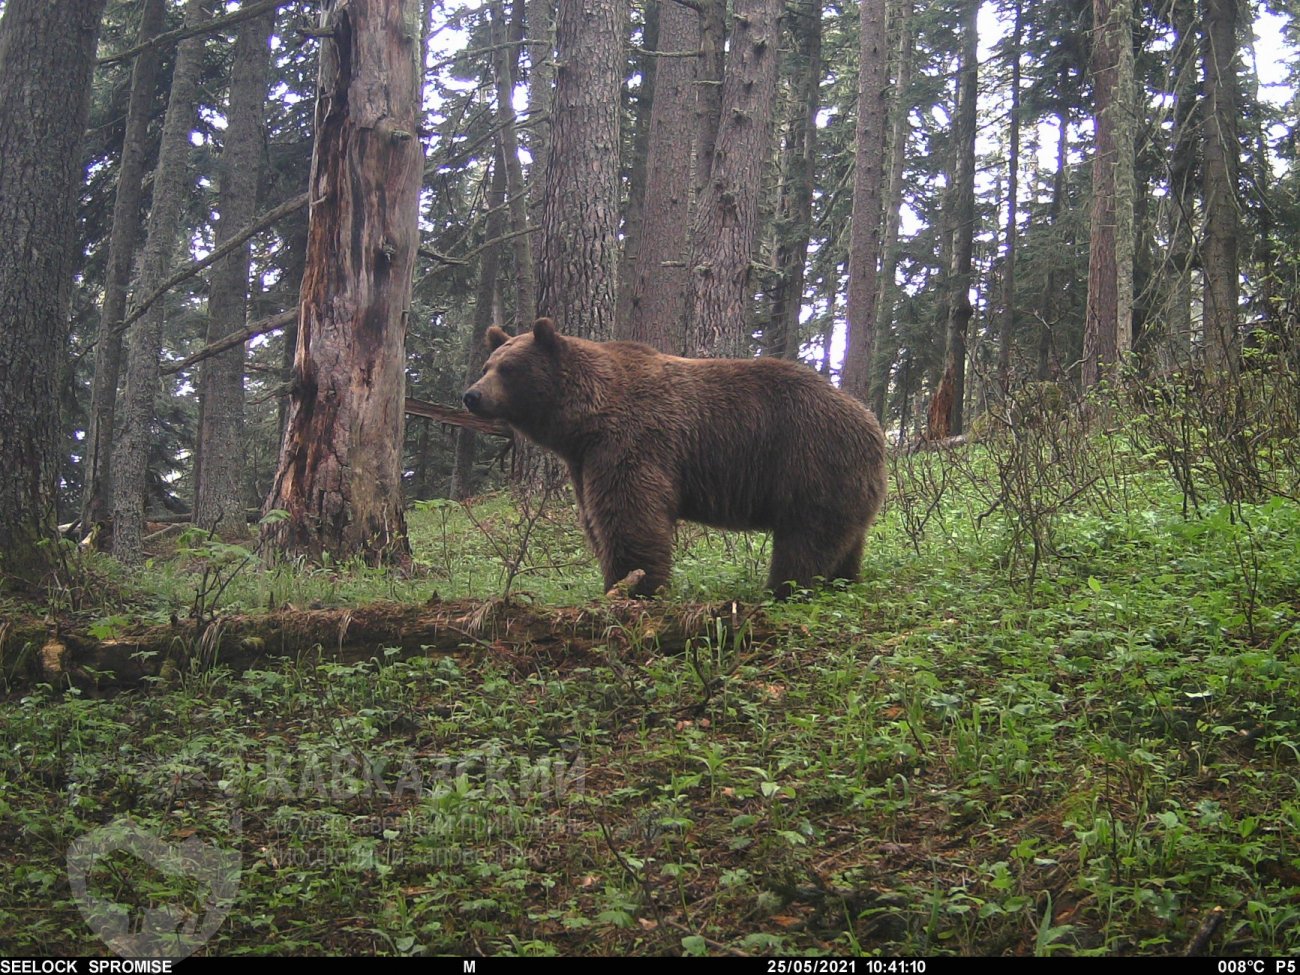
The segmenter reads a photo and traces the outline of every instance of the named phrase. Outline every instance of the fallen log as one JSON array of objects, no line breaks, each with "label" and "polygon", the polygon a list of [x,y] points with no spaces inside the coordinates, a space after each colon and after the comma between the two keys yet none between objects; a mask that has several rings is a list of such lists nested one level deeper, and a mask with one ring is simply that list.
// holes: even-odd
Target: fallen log
[{"label": "fallen log", "polygon": [[221,665],[240,672],[303,657],[344,662],[438,654],[572,654],[606,647],[643,648],[658,654],[680,653],[695,639],[756,640],[773,635],[754,608],[733,603],[680,606],[621,599],[579,607],[544,608],[498,599],[484,602],[434,603],[422,606],[381,604],[345,609],[283,610],[266,614],[221,616],[202,625],[186,620],[103,638],[55,626],[6,624],[0,627],[0,672],[8,690],[41,682],[98,693],[140,686],[151,679]]},{"label": "fallen log", "polygon": [[467,411],[443,406],[407,396],[405,400],[405,413],[409,416],[418,416],[434,420],[441,425],[467,428],[485,434],[506,438],[512,437],[512,433],[508,425],[501,421],[487,419],[475,416]]}]

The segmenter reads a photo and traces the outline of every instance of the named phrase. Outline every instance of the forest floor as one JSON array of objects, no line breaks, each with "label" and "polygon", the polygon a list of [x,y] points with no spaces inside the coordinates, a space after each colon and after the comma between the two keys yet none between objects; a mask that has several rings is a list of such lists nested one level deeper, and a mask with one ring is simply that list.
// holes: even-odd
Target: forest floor
[{"label": "forest floor", "polygon": [[1187,506],[1159,463],[1118,444],[1106,475],[1033,508],[981,448],[896,462],[890,509],[872,533],[863,581],[780,606],[763,601],[766,539],[682,526],[672,593],[653,604],[607,601],[567,506],[538,513],[502,494],[469,504],[417,503],[408,520],[418,571],[402,575],[352,566],[261,568],[242,548],[167,534],[151,565],[132,574],[101,558],[72,554],[47,605],[0,604],[0,946],[18,955],[136,953],[186,919],[199,954],[882,954],[886,955],[1281,954],[1300,948],[1300,506],[1281,499]]}]

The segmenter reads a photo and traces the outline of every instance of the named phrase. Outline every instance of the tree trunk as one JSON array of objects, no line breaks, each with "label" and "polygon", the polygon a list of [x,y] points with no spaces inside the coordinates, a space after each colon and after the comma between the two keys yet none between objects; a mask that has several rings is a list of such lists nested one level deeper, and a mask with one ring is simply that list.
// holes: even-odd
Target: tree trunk
[{"label": "tree trunk", "polygon": [[[660,0],[646,0],[643,6],[640,49],[632,51],[631,77],[625,78],[623,98],[630,157],[626,161],[626,192],[621,233],[621,249],[617,276],[618,290],[615,324],[615,338],[625,328],[629,309],[632,274],[641,240],[649,160],[650,117],[653,110],[658,58],[655,54],[661,50],[659,36]],[[632,83],[633,77],[637,82],[634,90]]]},{"label": "tree trunk", "polygon": [[1095,144],[1093,168],[1093,204],[1090,236],[1089,277],[1081,378],[1085,390],[1106,379],[1120,355],[1131,346],[1133,234],[1133,208],[1132,181],[1134,121],[1130,113],[1132,81],[1132,28],[1130,0],[1094,0],[1093,67],[1095,98]]},{"label": "tree trunk", "polygon": [[1206,362],[1213,368],[1237,374],[1240,342],[1238,332],[1239,259],[1238,254],[1239,222],[1237,187],[1240,149],[1238,140],[1237,43],[1237,0],[1205,0],[1203,52],[1206,103],[1203,121],[1203,194],[1205,218],[1202,247],[1204,282],[1204,335]]},{"label": "tree trunk", "polygon": [[[243,426],[244,412],[244,344],[205,360],[199,379],[201,415],[197,446],[195,524],[212,532],[246,535]],[[269,63],[269,39],[275,16],[268,14],[241,24],[232,63],[227,125],[220,165],[220,220],[216,227],[215,244],[219,247],[255,217],[264,155],[263,121]],[[210,282],[207,340],[211,343],[240,330],[246,323],[251,248],[247,241],[214,267]]]},{"label": "tree trunk", "polygon": [[[300,292],[305,271],[308,236],[308,226],[307,213],[303,211],[293,217],[291,225],[285,227],[282,234],[286,253],[284,280],[287,286]],[[285,390],[291,388],[297,340],[298,325],[296,316],[294,321],[285,327],[282,339],[279,380],[280,387]],[[290,396],[285,392],[277,396],[277,442],[282,444],[287,430]]]},{"label": "tree trunk", "polygon": [[1052,239],[1052,250],[1049,254],[1047,271],[1038,314],[1040,323],[1036,377],[1039,381],[1049,381],[1052,373],[1051,357],[1058,296],[1056,292],[1057,262],[1054,254],[1060,248],[1056,237],[1059,232],[1059,223],[1065,195],[1065,183],[1069,144],[1068,135],[1069,127],[1067,115],[1062,110],[1057,117],[1057,144],[1056,163],[1052,181],[1052,192],[1048,214],[1048,226]]},{"label": "tree trunk", "polygon": [[695,91],[695,126],[692,168],[694,205],[704,198],[710,175],[715,143],[720,128],[723,82],[726,51],[726,0],[699,0],[699,57],[696,62]]},{"label": "tree trunk", "polygon": [[[128,334],[127,371],[120,430],[113,447],[112,468],[113,554],[125,562],[139,561],[147,485],[148,452],[153,439],[164,301],[158,300],[134,322]],[[138,299],[154,291],[169,274],[180,234],[180,221],[188,187],[191,131],[195,122],[198,85],[206,36],[194,35],[179,42],[154,179],[153,200],[134,294]],[[208,18],[203,0],[187,0],[185,24],[193,27]]]},{"label": "tree trunk", "polygon": [[[901,254],[899,244],[907,144],[910,131],[909,116],[911,105],[910,93],[913,73],[915,36],[912,24],[913,0],[897,0],[893,13],[893,32],[895,43],[895,81],[892,87],[888,152],[889,166],[883,248],[883,265],[879,290],[881,295],[875,327],[877,336],[885,334],[892,322],[898,289],[896,279]],[[884,423],[887,383],[881,380],[874,383],[871,406]],[[909,378],[911,373],[909,356],[906,363]]]},{"label": "tree trunk", "polygon": [[1167,372],[1189,361],[1191,338],[1192,275],[1194,260],[1195,179],[1199,130],[1196,110],[1198,76],[1195,0],[1172,0],[1171,17],[1176,39],[1171,55],[1174,78],[1173,138],[1170,155],[1167,224],[1170,243],[1164,270],[1166,298],[1162,315],[1165,325],[1156,336],[1155,360],[1160,371]]},{"label": "tree trunk", "polygon": [[875,339],[883,239],[884,157],[887,120],[889,115],[888,58],[885,0],[860,0],[860,51],[853,207],[849,253],[849,285],[847,303],[848,332],[842,388],[866,402],[870,394],[872,356]]},{"label": "tree trunk", "polygon": [[[515,287],[514,302],[515,320],[520,328],[529,327],[536,317],[536,281],[530,235],[523,232],[529,228],[528,198],[519,157],[519,148],[513,103],[518,67],[518,46],[504,46],[506,42],[521,40],[512,33],[512,25],[506,22],[503,4],[498,0],[491,7],[493,43],[504,45],[494,54],[494,71],[500,134],[504,164],[504,174],[508,191],[502,203],[508,198],[512,229],[517,235],[511,239],[514,262]],[[504,233],[504,225],[497,232],[488,234],[489,239]]]},{"label": "tree trunk", "polygon": [[[549,152],[555,76],[555,0],[516,0],[524,4],[529,56],[528,102],[529,118],[526,143],[532,162],[528,183],[529,210],[535,217],[542,213],[546,187],[544,171]],[[535,307],[535,291],[533,301]]]},{"label": "tree trunk", "polygon": [[306,270],[302,282],[293,389],[278,471],[266,507],[285,510],[289,517],[267,525],[264,535],[283,553],[342,559],[358,556],[372,564],[408,558],[401,483],[404,406],[405,337],[418,239],[417,217],[424,158],[417,133],[420,122],[419,18],[416,0],[332,0],[321,13],[325,27],[316,110],[316,139],[310,178],[311,208]]},{"label": "tree trunk", "polygon": [[44,563],[40,542],[53,536],[57,515],[57,475],[62,443],[59,391],[65,362],[72,280],[74,216],[81,173],[81,145],[89,110],[92,77],[104,0],[8,0],[0,24],[0,66],[6,82],[0,89],[0,261],[0,461],[0,577],[33,578]]},{"label": "tree trunk", "polygon": [[[83,493],[80,520],[83,530],[108,519],[111,506],[111,461],[122,354],[122,336],[117,327],[125,315],[131,273],[141,225],[140,212],[149,142],[149,128],[155,96],[160,55],[156,47],[146,48],[135,58],[117,184],[98,334],[95,349],[95,362],[83,464]],[[136,44],[145,44],[164,29],[166,9],[165,0],[144,0]]]},{"label": "tree trunk", "polygon": [[[690,223],[692,142],[690,137],[695,101],[696,58],[667,57],[658,59],[649,125],[644,197],[652,203],[643,212],[639,246],[628,272],[626,314],[618,321],[617,338],[645,342],[667,353],[680,349],[679,325],[684,313],[684,297],[689,286],[689,274],[685,264]],[[696,49],[699,43],[699,13],[672,0],[661,0],[658,33],[659,50],[681,53]]]},{"label": "tree trunk", "polygon": [[749,354],[746,326],[750,264],[758,226],[758,206],[770,142],[779,63],[779,0],[736,0],[723,84],[720,121],[709,166],[709,176],[694,216],[689,264],[694,280],[692,310],[686,329],[685,353],[698,356]]},{"label": "tree trunk", "polygon": [[556,23],[557,69],[543,207],[538,277],[538,314],[556,319],[569,334],[598,339],[611,338],[615,323],[619,212],[619,122],[626,8],[625,0],[559,0]]},{"label": "tree trunk", "polygon": [[998,365],[998,379],[1000,392],[1004,395],[1010,390],[1012,349],[1014,341],[1016,323],[1015,306],[1018,197],[1019,186],[1021,54],[1023,27],[1023,13],[1021,0],[1015,0],[1011,50],[1009,56],[1011,63],[1007,197],[1007,216],[1005,232],[1002,309]]},{"label": "tree trunk", "polygon": [[797,359],[800,347],[799,332],[812,227],[812,207],[816,153],[816,118],[820,105],[820,83],[822,75],[822,6],[820,0],[811,0],[789,10],[797,62],[794,96],[787,128],[784,156],[784,177],[778,215],[776,256],[777,280],[771,296],[771,321],[764,335],[765,353],[780,358]]},{"label": "tree trunk", "polygon": [[[502,244],[496,244],[487,248],[481,256],[473,324],[467,358],[466,388],[477,380],[487,357],[486,333],[494,318],[494,298],[497,290]],[[472,429],[463,426],[457,430],[454,462],[449,495],[460,502],[474,493],[474,467],[477,455],[477,433]],[[505,220],[502,208],[507,191],[506,168],[503,163],[504,147],[500,145],[492,169],[491,187],[485,202],[488,212],[485,234],[489,241],[500,237],[504,231]]]},{"label": "tree trunk", "polygon": [[956,126],[954,136],[956,160],[953,168],[952,209],[952,261],[948,284],[949,300],[946,343],[946,372],[951,374],[947,435],[960,435],[964,430],[965,371],[968,327],[974,311],[971,303],[973,242],[975,218],[974,180],[977,125],[978,0],[965,0],[961,29],[961,61],[959,71]]}]

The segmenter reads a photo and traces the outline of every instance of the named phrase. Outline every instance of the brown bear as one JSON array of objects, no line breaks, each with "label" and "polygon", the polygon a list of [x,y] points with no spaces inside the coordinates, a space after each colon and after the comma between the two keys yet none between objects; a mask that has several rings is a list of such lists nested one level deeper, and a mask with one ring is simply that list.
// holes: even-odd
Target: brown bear
[{"label": "brown bear", "polygon": [[583,530],[601,565],[607,590],[639,568],[645,574],[632,593],[651,596],[669,581],[675,521],[684,519],[726,529],[761,529],[773,533],[773,556],[767,585],[780,599],[818,579],[857,579],[866,532],[883,504],[886,487],[885,435],[872,411],[804,366],[772,358],[740,360],[678,358],[638,343],[589,341],[559,334],[550,318],[540,318],[531,332],[512,337],[495,325],[488,331],[489,356],[480,379],[465,392],[463,402],[475,415],[504,420],[529,439],[557,453],[568,464]]}]

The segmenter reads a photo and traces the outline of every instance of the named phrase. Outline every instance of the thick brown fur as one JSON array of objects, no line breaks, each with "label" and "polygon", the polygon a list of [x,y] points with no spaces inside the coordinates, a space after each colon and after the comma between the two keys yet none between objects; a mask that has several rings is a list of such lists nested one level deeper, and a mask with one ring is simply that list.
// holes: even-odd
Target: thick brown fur
[{"label": "thick brown fur", "polygon": [[883,504],[886,486],[885,436],[872,412],[804,366],[776,359],[728,360],[686,359],[662,354],[648,346],[623,342],[600,343],[559,335],[550,319],[539,319],[532,333],[512,337],[496,326],[487,333],[490,353],[482,378],[465,393],[466,405],[479,416],[505,420],[531,440],[554,451],[569,465],[583,530],[602,567],[607,590],[638,568],[646,574],[632,592],[649,596],[667,583],[671,566],[674,522],[685,519],[727,529],[760,529],[773,533],[773,558],[767,586],[781,598],[819,578],[855,580],[859,574],[865,534]]}]

